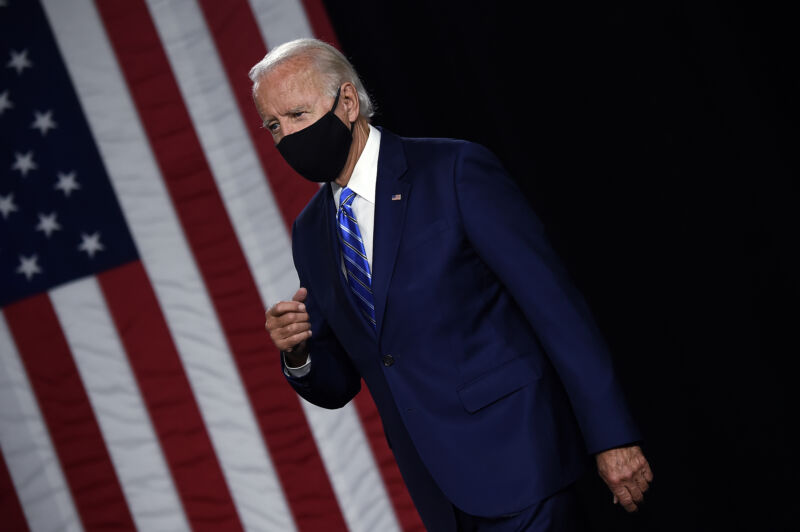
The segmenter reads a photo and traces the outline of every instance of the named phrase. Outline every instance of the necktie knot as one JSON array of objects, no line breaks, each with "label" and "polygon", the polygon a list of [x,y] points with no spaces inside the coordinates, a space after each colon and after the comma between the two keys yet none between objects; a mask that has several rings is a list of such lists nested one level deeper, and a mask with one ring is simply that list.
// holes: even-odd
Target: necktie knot
[{"label": "necktie knot", "polygon": [[348,188],[349,187],[344,187],[341,192],[340,199],[340,207],[348,207],[352,206],[352,204],[356,196],[355,192]]}]

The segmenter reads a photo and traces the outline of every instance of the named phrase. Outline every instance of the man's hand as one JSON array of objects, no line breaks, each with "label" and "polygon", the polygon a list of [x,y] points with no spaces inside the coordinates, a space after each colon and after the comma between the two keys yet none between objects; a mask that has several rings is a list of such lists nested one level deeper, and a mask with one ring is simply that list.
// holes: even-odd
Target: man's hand
[{"label": "man's hand", "polygon": [[302,287],[295,294],[290,301],[282,301],[272,306],[266,313],[266,321],[265,328],[269,333],[274,344],[279,350],[286,353],[286,361],[289,366],[298,367],[305,363],[307,356],[306,341],[311,335],[311,327],[308,314],[303,303],[307,296],[307,290]]},{"label": "man's hand", "polygon": [[630,513],[636,511],[643,500],[644,492],[646,492],[653,477],[650,467],[639,446],[631,446],[611,449],[597,454],[596,459],[599,474],[608,486],[614,495],[613,503],[619,502]]}]

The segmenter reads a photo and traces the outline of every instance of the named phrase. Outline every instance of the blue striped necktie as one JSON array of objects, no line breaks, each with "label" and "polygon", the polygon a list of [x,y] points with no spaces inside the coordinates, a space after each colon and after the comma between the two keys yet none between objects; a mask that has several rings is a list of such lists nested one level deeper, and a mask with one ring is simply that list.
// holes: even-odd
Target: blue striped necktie
[{"label": "blue striped necktie", "polygon": [[371,285],[371,272],[360,230],[352,208],[352,204],[356,194],[345,186],[341,191],[339,208],[337,212],[338,230],[340,237],[342,255],[348,284],[355,297],[361,311],[372,327],[376,327],[374,300]]}]

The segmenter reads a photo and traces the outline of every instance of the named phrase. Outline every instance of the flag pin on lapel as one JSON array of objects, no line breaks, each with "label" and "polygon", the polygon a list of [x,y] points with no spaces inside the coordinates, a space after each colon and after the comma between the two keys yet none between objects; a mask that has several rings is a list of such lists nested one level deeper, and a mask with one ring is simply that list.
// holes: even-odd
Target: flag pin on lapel
[{"label": "flag pin on lapel", "polygon": [[391,198],[392,201],[397,201],[401,200],[402,197],[401,194],[393,194]]}]

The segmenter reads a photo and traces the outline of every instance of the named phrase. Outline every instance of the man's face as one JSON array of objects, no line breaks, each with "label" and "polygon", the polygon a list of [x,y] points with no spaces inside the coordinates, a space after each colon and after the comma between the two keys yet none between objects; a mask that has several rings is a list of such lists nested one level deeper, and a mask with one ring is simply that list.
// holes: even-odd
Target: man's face
[{"label": "man's face", "polygon": [[310,126],[328,112],[333,104],[335,98],[325,95],[316,72],[308,59],[299,58],[287,60],[259,80],[254,96],[255,102],[265,128],[271,133],[276,144],[285,136]]}]

